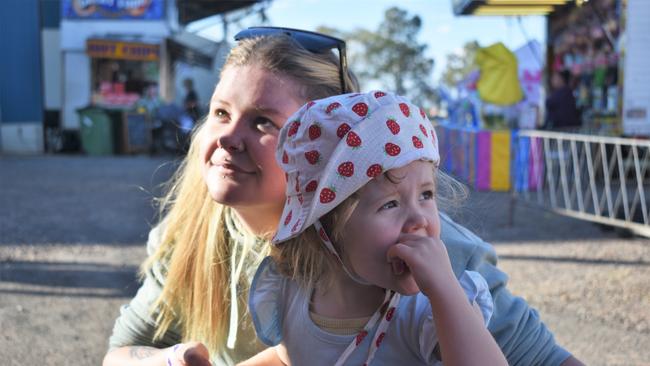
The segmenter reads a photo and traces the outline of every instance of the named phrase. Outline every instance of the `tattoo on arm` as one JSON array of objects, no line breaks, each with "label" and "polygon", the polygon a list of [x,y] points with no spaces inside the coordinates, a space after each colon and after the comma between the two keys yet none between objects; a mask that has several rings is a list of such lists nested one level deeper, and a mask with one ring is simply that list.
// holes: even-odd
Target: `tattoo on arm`
[{"label": "tattoo on arm", "polygon": [[130,347],[129,352],[130,357],[136,359],[140,360],[143,359],[150,357],[156,354],[158,350],[158,349],[152,347],[136,346],[132,346],[134,347]]}]

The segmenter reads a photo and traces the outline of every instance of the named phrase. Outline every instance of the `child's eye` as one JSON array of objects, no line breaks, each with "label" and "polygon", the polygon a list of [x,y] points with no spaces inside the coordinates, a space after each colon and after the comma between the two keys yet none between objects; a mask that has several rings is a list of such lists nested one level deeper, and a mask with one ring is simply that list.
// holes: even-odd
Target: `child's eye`
[{"label": "child's eye", "polygon": [[435,195],[433,191],[431,190],[427,190],[423,192],[422,192],[420,196],[420,199],[423,200],[431,200],[435,198]]},{"label": "child's eye", "polygon": [[381,206],[379,210],[384,210],[394,208],[398,206],[398,202],[396,200],[392,200],[388,202]]},{"label": "child's eye", "polygon": [[262,117],[260,117],[256,119],[254,123],[257,129],[261,132],[269,134],[277,134],[279,130],[279,129],[270,119]]}]

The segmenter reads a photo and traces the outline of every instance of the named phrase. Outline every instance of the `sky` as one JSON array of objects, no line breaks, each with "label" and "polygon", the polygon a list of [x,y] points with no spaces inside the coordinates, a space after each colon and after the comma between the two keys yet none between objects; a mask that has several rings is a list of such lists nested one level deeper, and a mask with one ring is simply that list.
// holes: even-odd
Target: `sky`
[{"label": "sky", "polygon": [[[541,16],[522,17],[519,22],[517,17],[454,16],[452,9],[452,0],[273,0],[266,12],[270,25],[313,30],[322,25],[345,31],[361,28],[376,31],[386,9],[396,6],[408,11],[409,15],[417,14],[421,17],[423,25],[419,37],[419,42],[428,44],[427,56],[435,59],[435,65],[432,77],[434,82],[438,81],[445,67],[446,55],[459,51],[467,41],[477,40],[481,46],[487,46],[497,42],[503,42],[509,49],[513,50],[523,45],[529,40],[535,39],[544,45],[546,37],[546,18]],[[222,24],[218,21],[213,26],[199,25],[200,35],[217,40],[222,40]],[[242,21],[240,26],[258,25],[259,17],[254,15]],[[239,29],[237,25],[229,30],[231,38]]]}]

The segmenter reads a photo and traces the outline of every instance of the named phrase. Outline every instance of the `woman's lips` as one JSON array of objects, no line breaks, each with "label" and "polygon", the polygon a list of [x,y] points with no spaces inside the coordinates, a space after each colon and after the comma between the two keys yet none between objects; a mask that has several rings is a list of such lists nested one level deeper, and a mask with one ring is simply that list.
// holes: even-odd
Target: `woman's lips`
[{"label": "woman's lips", "polygon": [[211,162],[211,165],[218,168],[219,171],[225,174],[241,173],[248,174],[253,174],[254,172],[246,170],[239,166],[230,162]]}]

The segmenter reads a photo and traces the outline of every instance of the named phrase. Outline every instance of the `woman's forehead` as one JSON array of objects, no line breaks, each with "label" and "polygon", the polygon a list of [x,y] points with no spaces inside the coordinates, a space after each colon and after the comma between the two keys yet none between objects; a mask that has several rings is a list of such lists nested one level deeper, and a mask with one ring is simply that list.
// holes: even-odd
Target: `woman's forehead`
[{"label": "woman's forehead", "polygon": [[243,105],[262,111],[275,111],[288,116],[300,108],[306,101],[299,96],[301,87],[298,83],[291,79],[266,70],[253,64],[244,66],[230,66],[225,69],[212,97],[212,103],[233,104]]}]

